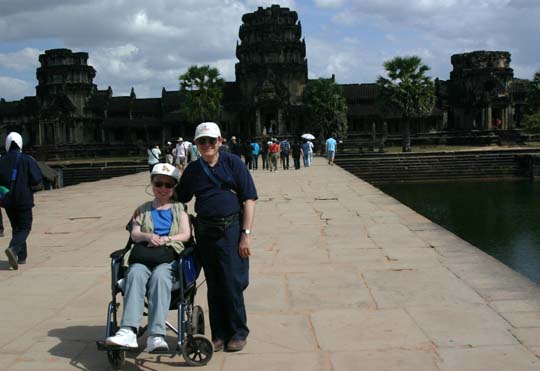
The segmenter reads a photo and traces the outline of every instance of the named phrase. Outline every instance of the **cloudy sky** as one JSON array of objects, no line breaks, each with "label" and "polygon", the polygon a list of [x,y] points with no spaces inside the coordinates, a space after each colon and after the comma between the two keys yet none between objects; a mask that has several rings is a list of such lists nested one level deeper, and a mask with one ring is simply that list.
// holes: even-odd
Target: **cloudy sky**
[{"label": "cloudy sky", "polygon": [[275,3],[298,12],[307,46],[309,78],[336,76],[338,83],[373,83],[382,71],[383,62],[395,56],[418,55],[431,69],[430,76],[448,80],[451,67],[449,58],[452,54],[478,50],[503,50],[511,52],[515,77],[530,79],[540,67],[540,49],[538,43],[540,7],[538,0],[246,0],[0,0],[0,97],[9,101],[35,94],[35,70],[39,66],[38,57],[45,49],[66,48],[90,53],[89,63],[98,71],[95,82],[100,90],[112,86],[114,96],[127,95],[133,86],[138,97],[160,97],[162,87],[171,90],[178,90],[178,76],[193,64],[209,64],[219,69],[226,80],[234,81],[235,50],[242,15]]}]

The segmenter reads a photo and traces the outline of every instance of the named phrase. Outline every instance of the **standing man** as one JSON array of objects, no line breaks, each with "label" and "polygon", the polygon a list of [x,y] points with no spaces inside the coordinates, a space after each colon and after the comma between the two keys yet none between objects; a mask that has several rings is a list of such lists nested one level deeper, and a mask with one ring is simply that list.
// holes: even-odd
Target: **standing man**
[{"label": "standing man", "polygon": [[289,157],[290,145],[286,137],[280,143],[280,151],[281,149],[280,155],[282,163],[282,167],[285,171],[289,169]]},{"label": "standing man", "polygon": [[335,134],[333,133],[330,138],[329,137],[326,141],[326,149],[328,157],[328,164],[330,165],[334,165],[334,161],[335,153],[337,149],[337,142],[335,139]]},{"label": "standing man", "polygon": [[268,148],[269,158],[269,170],[272,171],[276,172],[277,170],[277,165],[280,152],[280,146],[279,146],[277,138],[273,138],[271,145],[270,143]]},{"label": "standing man", "polygon": [[261,155],[262,159],[262,169],[265,170],[269,170],[268,154],[269,140],[266,136],[264,136],[261,143],[260,150]]},{"label": "standing man", "polygon": [[183,137],[178,137],[176,146],[174,150],[175,162],[175,166],[182,172],[186,164],[186,155],[187,157],[186,148],[183,142]]},{"label": "standing man", "polygon": [[254,140],[252,141],[251,142],[252,152],[253,160],[252,158],[253,169],[256,170],[258,169],[258,159],[260,151],[260,147],[258,143]]},{"label": "standing man", "polygon": [[159,146],[158,144],[154,144],[156,145],[150,146],[147,150],[147,154],[148,158],[147,160],[149,168],[149,172],[151,173],[154,166],[155,165],[160,162],[161,150],[160,152]]},{"label": "standing man", "polygon": [[165,159],[166,163],[171,164],[173,164],[174,158],[172,153],[173,153],[172,143],[169,141],[168,141],[164,149],[165,155]]},{"label": "standing man", "polygon": [[19,264],[25,264],[27,259],[27,246],[26,241],[31,229],[33,219],[32,210],[34,203],[33,192],[32,187],[36,186],[42,182],[42,175],[38,165],[32,157],[22,153],[23,143],[21,135],[15,131],[8,134],[5,143],[5,147],[8,153],[0,158],[0,184],[10,190],[4,200],[3,206],[5,209],[11,224],[12,230],[12,238],[8,247],[5,251],[12,269],[17,270]]},{"label": "standing man", "polygon": [[230,150],[231,152],[239,157],[241,157],[242,153],[242,145],[240,144],[235,136],[233,136],[229,139],[231,139]]},{"label": "standing man", "polygon": [[195,195],[195,209],[197,216],[194,224],[197,243],[197,253],[204,269],[208,290],[209,317],[214,350],[241,351],[245,346],[249,332],[243,294],[248,285],[249,277],[250,236],[254,218],[255,204],[258,197],[254,183],[249,171],[238,156],[220,150],[222,139],[218,125],[212,122],[205,122],[197,126],[195,133],[195,142],[201,155],[199,160],[190,164],[183,173],[176,190],[179,202],[188,203]]}]

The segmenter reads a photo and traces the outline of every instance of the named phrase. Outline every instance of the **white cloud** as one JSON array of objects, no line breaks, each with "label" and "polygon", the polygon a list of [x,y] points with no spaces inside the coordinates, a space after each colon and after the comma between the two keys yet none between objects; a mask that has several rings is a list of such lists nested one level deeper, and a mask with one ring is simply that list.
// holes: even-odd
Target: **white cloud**
[{"label": "white cloud", "polygon": [[247,0],[246,5],[248,9],[253,9],[249,11],[256,11],[258,7],[262,7],[265,8],[275,4],[279,5],[282,7],[286,7],[292,10],[295,10],[296,6],[295,0]]},{"label": "white cloud", "polygon": [[342,6],[345,2],[345,0],[315,0],[315,4],[319,7],[324,8],[338,8]]},{"label": "white cloud", "polygon": [[335,74],[339,82],[373,82],[381,71],[383,62],[398,55],[418,54],[432,69],[431,74],[446,80],[451,67],[450,58],[452,54],[476,50],[509,50],[512,54],[512,66],[517,77],[531,78],[530,72],[539,68],[540,50],[536,48],[540,7],[539,0],[414,0],[403,2],[391,0],[152,0],[50,0],[0,1],[0,74],[33,87],[35,83],[35,68],[39,65],[38,56],[45,49],[60,47],[89,53],[89,62],[97,71],[95,82],[101,90],[111,85],[115,94],[126,93],[134,86],[138,97],[158,97],[162,88],[178,89],[177,77],[193,64],[217,66],[226,80],[234,82],[235,51],[242,15],[275,4],[297,11],[306,39],[310,78]]},{"label": "white cloud", "polygon": [[38,57],[40,53],[38,49],[32,48],[27,47],[16,52],[4,53],[0,53],[0,67],[16,70],[35,70],[39,65]]},{"label": "white cloud", "polygon": [[34,85],[29,83],[26,81],[9,77],[4,76],[0,76],[0,97],[8,101],[17,100],[22,98],[25,96],[30,96],[35,95]]}]

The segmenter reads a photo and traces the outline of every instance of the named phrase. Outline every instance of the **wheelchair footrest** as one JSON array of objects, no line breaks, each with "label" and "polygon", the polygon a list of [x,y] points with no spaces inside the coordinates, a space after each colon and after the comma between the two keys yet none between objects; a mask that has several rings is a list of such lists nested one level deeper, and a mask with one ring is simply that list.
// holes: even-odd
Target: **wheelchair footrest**
[{"label": "wheelchair footrest", "polygon": [[137,351],[138,349],[139,348],[134,348],[122,346],[110,345],[106,344],[105,340],[98,340],[97,342],[96,340],[97,349],[100,351]]},{"label": "wheelchair footrest", "polygon": [[149,352],[149,354],[156,355],[163,355],[174,356],[178,354],[178,352],[174,350],[157,350],[155,351]]}]

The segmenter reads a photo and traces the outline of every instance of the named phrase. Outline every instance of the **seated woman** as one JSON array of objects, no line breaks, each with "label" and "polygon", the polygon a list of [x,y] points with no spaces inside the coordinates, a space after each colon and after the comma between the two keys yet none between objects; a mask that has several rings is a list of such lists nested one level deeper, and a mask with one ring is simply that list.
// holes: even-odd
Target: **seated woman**
[{"label": "seated woman", "polygon": [[131,238],[135,242],[133,246],[124,256],[123,264],[128,267],[125,281],[123,314],[119,329],[115,335],[106,339],[106,344],[137,348],[138,346],[136,334],[143,316],[145,295],[148,300],[148,334],[147,345],[144,351],[168,350],[168,346],[164,339],[166,332],[165,324],[170,303],[171,293],[171,288],[176,277],[176,258],[183,248],[183,243],[189,240],[191,233],[188,216],[184,210],[183,204],[172,200],[175,187],[180,175],[178,169],[169,164],[159,163],[153,167],[151,174],[152,191],[155,197],[153,201],[146,202],[138,208],[134,215],[132,222]]}]

